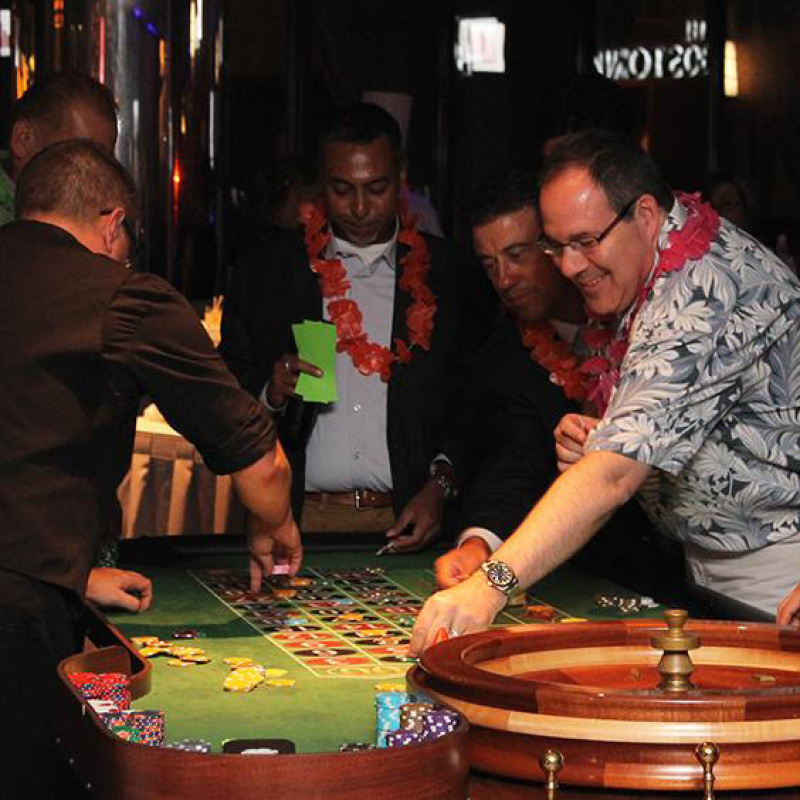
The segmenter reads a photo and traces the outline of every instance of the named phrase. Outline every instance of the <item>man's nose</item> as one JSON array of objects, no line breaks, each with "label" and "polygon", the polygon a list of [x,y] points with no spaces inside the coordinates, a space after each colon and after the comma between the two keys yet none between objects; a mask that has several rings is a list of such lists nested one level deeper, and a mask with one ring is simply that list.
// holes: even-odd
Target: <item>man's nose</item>
[{"label": "man's nose", "polygon": [[366,194],[366,192],[362,190],[356,190],[353,199],[351,211],[354,217],[361,219],[367,216],[368,210],[368,204]]},{"label": "man's nose", "polygon": [[502,258],[498,260],[497,273],[497,285],[499,290],[505,290],[513,286],[516,281],[516,273],[512,265],[511,265],[506,259]]},{"label": "man's nose", "polygon": [[569,246],[565,246],[559,255],[554,254],[552,257],[555,264],[564,277],[571,279],[584,270],[588,263],[587,258],[580,252],[574,248]]}]

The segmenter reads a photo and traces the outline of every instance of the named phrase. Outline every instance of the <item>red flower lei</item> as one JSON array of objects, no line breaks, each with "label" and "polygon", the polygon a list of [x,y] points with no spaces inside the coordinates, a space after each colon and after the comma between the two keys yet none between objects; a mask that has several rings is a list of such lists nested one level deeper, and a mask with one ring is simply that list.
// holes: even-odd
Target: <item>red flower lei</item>
[{"label": "red flower lei", "polygon": [[630,333],[635,318],[655,283],[662,274],[680,270],[687,261],[701,258],[707,251],[719,228],[719,216],[709,205],[701,203],[699,194],[679,194],[678,199],[686,207],[688,214],[684,225],[668,234],[668,246],[660,252],[657,265],[639,292],[635,305],[623,324],[615,334],[613,327],[617,320],[593,319],[581,333],[584,342],[594,355],[581,362],[566,342],[560,341],[551,323],[519,323],[522,344],[531,349],[531,358],[550,372],[552,382],[562,387],[567,397],[589,405],[599,417],[604,413],[613,390],[619,381],[621,364],[628,349]]},{"label": "red flower lei", "polygon": [[309,217],[305,232],[305,241],[311,270],[317,274],[322,294],[328,301],[327,309],[330,319],[337,327],[337,352],[348,353],[356,369],[363,375],[378,373],[382,381],[389,381],[394,362],[407,363],[412,357],[411,349],[415,344],[427,351],[430,347],[433,322],[437,307],[436,299],[426,282],[430,267],[430,257],[425,240],[418,232],[404,205],[399,208],[400,226],[397,241],[411,248],[400,260],[401,275],[398,284],[413,297],[406,316],[408,343],[400,339],[394,340],[394,351],[382,345],[369,341],[362,325],[363,316],[356,302],[345,296],[351,285],[347,278],[346,271],[340,259],[325,259],[323,255],[332,239],[326,216],[321,206],[317,205]]},{"label": "red flower lei", "polygon": [[530,349],[531,358],[550,373],[550,381],[561,387],[568,398],[581,402],[587,399],[588,394],[584,378],[581,371],[579,358],[574,354],[568,343],[560,339],[551,323],[547,322],[532,323],[518,322],[522,344]]},{"label": "red flower lei", "polygon": [[656,282],[664,273],[680,271],[688,261],[700,259],[708,250],[719,229],[719,216],[710,205],[701,202],[699,194],[677,194],[678,199],[687,209],[687,217],[683,225],[669,232],[667,247],[660,251],[657,263],[646,282],[641,287],[633,308],[615,334],[611,329],[608,321],[596,320],[583,332],[584,339],[591,349],[599,353],[581,364],[581,369],[587,376],[587,400],[594,405],[600,417],[604,414],[613,391],[619,381],[621,364],[628,349],[631,330],[636,317]]}]

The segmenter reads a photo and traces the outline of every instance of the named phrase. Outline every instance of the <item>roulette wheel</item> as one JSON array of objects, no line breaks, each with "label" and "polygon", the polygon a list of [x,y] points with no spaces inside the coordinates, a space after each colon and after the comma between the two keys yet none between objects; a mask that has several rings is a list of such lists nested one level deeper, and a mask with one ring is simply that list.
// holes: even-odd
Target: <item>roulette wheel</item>
[{"label": "roulette wheel", "polygon": [[666,626],[656,619],[523,626],[456,637],[429,649],[409,675],[410,686],[463,713],[470,720],[469,756],[471,768],[505,777],[555,782],[568,786],[667,791],[716,790],[771,789],[800,785],[800,631],[764,623],[687,620],[686,611],[666,611]]}]

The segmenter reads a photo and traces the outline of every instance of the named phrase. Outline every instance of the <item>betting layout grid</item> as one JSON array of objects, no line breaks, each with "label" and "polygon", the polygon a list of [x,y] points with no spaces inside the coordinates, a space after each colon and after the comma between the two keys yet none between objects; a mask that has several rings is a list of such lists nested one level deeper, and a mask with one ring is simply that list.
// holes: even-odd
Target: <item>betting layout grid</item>
[{"label": "betting layout grid", "polygon": [[[402,678],[408,669],[409,660],[406,655],[410,631],[424,600],[434,589],[433,574],[425,571],[424,579],[431,590],[422,596],[404,586],[382,567],[367,567],[359,569],[329,569],[307,568],[296,577],[274,576],[268,578],[262,591],[254,594],[249,591],[249,578],[246,571],[224,568],[192,570],[190,575],[235,613],[315,676],[322,678]],[[521,609],[519,615],[504,612],[495,622],[499,625],[518,624],[524,620]],[[564,612],[553,609],[556,618],[569,616]]]}]

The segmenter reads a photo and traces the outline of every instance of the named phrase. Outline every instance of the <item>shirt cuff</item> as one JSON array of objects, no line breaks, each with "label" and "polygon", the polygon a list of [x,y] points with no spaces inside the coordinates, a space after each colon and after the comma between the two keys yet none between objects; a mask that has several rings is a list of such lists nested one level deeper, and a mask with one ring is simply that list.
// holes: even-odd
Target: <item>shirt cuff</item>
[{"label": "shirt cuff", "polygon": [[484,540],[492,553],[493,553],[504,543],[499,537],[488,529],[477,527],[471,527],[464,530],[459,536],[457,540],[457,546],[461,546],[466,539],[477,537]]},{"label": "shirt cuff", "polygon": [[285,410],[288,402],[286,402],[279,408],[274,407],[269,403],[268,396],[268,389],[270,385],[270,381],[267,381],[259,397],[259,399],[272,414],[282,414]]}]

